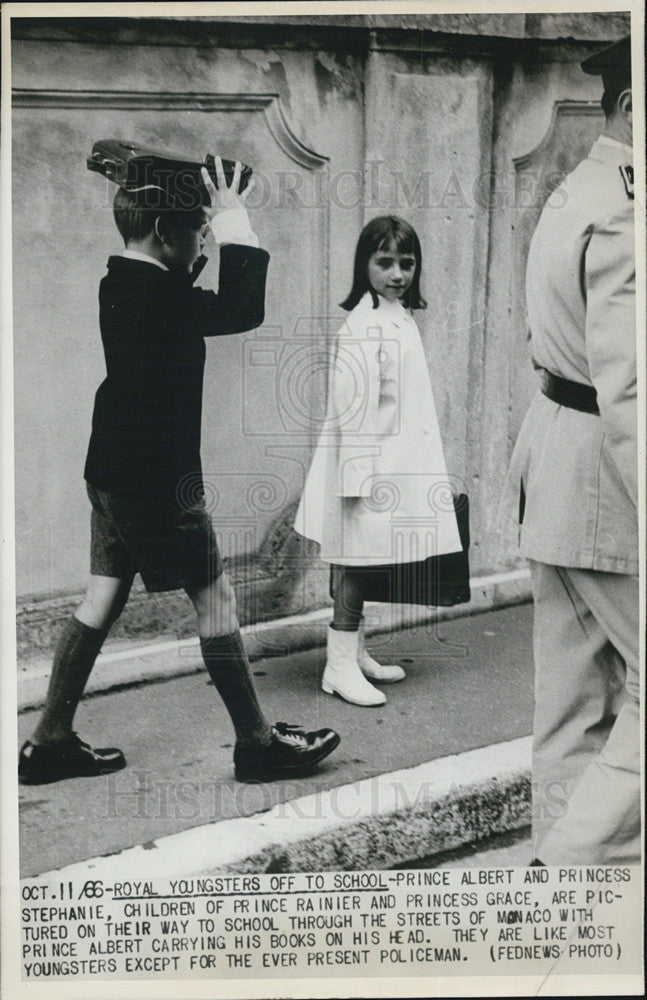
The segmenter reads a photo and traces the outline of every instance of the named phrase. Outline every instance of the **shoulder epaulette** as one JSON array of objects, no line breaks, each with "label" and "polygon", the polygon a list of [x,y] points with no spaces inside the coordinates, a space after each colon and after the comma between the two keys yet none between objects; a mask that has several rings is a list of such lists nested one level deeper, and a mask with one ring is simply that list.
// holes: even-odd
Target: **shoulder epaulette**
[{"label": "shoulder epaulette", "polygon": [[625,166],[620,166],[619,168],[623,181],[628,198],[634,200],[634,168],[630,164]]}]

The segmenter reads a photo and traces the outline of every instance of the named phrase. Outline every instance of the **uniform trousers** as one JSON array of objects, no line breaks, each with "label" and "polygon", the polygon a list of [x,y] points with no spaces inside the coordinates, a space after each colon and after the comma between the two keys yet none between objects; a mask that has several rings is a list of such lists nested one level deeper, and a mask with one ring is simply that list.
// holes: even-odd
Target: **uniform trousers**
[{"label": "uniform trousers", "polygon": [[556,566],[530,561],[534,598],[535,715],[533,745],[533,829],[534,855],[547,865],[640,863],[640,815],[639,602],[638,577]]}]

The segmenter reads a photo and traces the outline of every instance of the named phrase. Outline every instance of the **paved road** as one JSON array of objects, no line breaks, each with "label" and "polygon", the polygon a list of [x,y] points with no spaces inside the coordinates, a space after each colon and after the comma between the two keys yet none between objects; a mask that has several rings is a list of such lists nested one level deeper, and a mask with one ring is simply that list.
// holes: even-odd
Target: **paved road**
[{"label": "paved road", "polygon": [[[314,728],[329,724],[343,735],[340,747],[311,778],[261,785],[241,785],[233,780],[232,754],[233,734],[226,713],[204,673],[87,698],[80,706],[75,724],[80,734],[100,746],[121,745],[130,767],[116,775],[21,789],[21,875],[31,875],[213,821],[266,811],[277,803],[471,749],[526,736],[531,732],[532,706],[531,605],[518,606],[372,639],[368,646],[384,662],[398,662],[406,668],[407,680],[386,689],[387,705],[364,710],[322,693],[318,684],[326,652],[321,648],[252,663],[261,701],[271,719],[300,722]],[[26,712],[19,719],[19,739],[26,738],[35,723],[36,713]]]}]

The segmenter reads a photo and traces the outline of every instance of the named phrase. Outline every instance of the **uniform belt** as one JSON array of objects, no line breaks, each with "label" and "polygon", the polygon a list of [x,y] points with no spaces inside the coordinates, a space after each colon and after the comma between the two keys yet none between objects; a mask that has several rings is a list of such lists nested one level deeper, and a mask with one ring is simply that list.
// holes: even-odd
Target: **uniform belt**
[{"label": "uniform belt", "polygon": [[548,371],[543,371],[541,390],[545,396],[560,405],[590,414],[599,414],[596,389],[591,386],[561,378]]}]

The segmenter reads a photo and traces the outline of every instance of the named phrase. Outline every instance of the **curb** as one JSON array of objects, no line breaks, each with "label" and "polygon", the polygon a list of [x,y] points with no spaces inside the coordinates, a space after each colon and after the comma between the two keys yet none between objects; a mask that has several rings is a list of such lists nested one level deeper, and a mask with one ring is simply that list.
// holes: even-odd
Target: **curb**
[{"label": "curb", "polygon": [[[85,696],[108,692],[120,688],[163,680],[204,671],[197,637],[109,651],[99,655],[87,686]],[[471,579],[472,599],[468,604],[430,610],[423,607],[402,605],[398,606],[366,603],[366,633],[372,635],[477,614],[528,601],[531,597],[529,569],[522,569]],[[325,645],[331,609],[326,607],[315,611],[243,627],[241,632],[250,661],[277,656]],[[44,701],[52,662],[48,659],[29,664],[19,669],[17,689],[18,712],[41,707]]]},{"label": "curb", "polygon": [[[280,803],[271,810],[248,817],[210,823],[112,854],[69,865],[55,871],[56,876],[74,881],[87,879],[129,880],[135,871],[139,880],[179,878],[226,873],[257,873],[351,871],[385,869],[443,852],[530,824],[530,774],[531,736],[441,758],[431,762]],[[47,872],[28,880],[30,884],[41,879],[46,881],[55,873]]]}]

